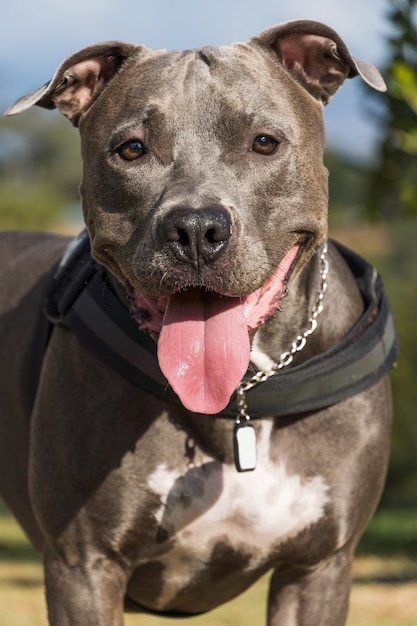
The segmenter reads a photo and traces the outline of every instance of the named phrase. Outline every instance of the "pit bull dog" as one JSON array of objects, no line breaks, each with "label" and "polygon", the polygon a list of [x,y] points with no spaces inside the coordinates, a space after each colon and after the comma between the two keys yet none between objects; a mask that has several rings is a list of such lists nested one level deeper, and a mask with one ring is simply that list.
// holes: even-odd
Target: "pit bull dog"
[{"label": "pit bull dog", "polygon": [[[244,44],[171,53],[120,42],[101,43],[82,50],[65,60],[49,83],[15,103],[6,113],[17,114],[34,105],[59,110],[80,130],[84,171],[81,192],[86,232],[64,252],[69,240],[55,235],[8,233],[1,238],[0,343],[2,349],[0,467],[0,493],[36,548],[43,553],[49,622],[51,626],[121,626],[125,609],[183,617],[204,613],[240,594],[271,569],[267,616],[268,626],[343,626],[347,617],[353,552],[381,495],[388,461],[391,413],[390,393],[386,375],[395,354],[394,331],[376,272],[352,253],[327,240],[327,172],[323,164],[324,136],[322,109],[346,78],[359,76],[376,89],[386,89],[376,68],[353,58],[338,34],[323,24],[306,20],[277,25]],[[117,323],[106,311],[118,306],[127,322]],[[73,288],[72,276],[88,268],[88,273]],[[100,349],[89,348],[89,336],[100,337]],[[44,350],[36,347],[45,334]],[[77,318],[79,333],[70,327]]]}]

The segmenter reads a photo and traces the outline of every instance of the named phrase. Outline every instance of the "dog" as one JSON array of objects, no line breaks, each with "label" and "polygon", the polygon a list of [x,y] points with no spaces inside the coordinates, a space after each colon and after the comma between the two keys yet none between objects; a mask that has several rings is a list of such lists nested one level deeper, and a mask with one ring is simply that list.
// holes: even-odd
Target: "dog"
[{"label": "dog", "polygon": [[[346,79],[359,76],[378,91],[386,88],[376,68],[353,57],[339,36],[322,23],[304,20],[274,26],[244,44],[167,53],[116,41],[84,48],[64,61],[48,84],[17,101],[6,113],[13,116],[35,105],[61,111],[80,131],[83,166],[81,193],[86,232],[68,247],[68,238],[42,233],[3,233],[1,241],[0,339],[3,353],[1,383],[0,493],[37,550],[43,553],[49,625],[56,626],[122,625],[125,610],[176,616],[196,616],[236,597],[271,570],[267,625],[342,626],[347,619],[353,552],[381,496],[388,464],[392,409],[387,372],[395,359],[395,331],[377,274],[363,260],[327,239],[327,171],[322,162],[325,143],[322,109]],[[143,375],[154,387],[134,380],[115,364],[122,361],[136,372],[146,351]],[[103,299],[129,321],[119,325],[100,307]],[[126,336],[129,323],[147,350]],[[89,348],[91,335],[100,336],[100,349]],[[78,319],[79,332],[73,331],[70,320]]]}]

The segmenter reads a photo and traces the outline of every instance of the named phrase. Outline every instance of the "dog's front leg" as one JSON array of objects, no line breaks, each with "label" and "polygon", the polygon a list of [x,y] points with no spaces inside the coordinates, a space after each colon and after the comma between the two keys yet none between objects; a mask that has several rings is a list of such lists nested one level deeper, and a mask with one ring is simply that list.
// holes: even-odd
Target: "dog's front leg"
[{"label": "dog's front leg", "polygon": [[62,557],[47,551],[45,555],[45,576],[46,594],[49,622],[50,626],[123,626],[123,606],[126,581],[124,571],[118,564],[102,555],[93,555],[76,564],[72,564]]},{"label": "dog's front leg", "polygon": [[276,569],[271,579],[268,608],[268,626],[345,626],[348,611],[351,574],[351,553],[341,551],[321,563],[313,570],[303,573],[296,574],[294,570],[288,571],[282,568]]}]

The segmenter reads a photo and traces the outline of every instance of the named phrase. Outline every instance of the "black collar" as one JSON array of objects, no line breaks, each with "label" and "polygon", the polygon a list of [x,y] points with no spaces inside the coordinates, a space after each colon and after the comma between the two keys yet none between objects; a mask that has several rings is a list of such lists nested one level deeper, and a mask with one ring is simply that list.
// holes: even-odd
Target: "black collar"
[{"label": "black collar", "polygon": [[[370,387],[392,368],[396,361],[398,350],[394,320],[380,277],[374,268],[361,257],[340,244],[332,241],[348,265],[358,285],[364,301],[365,309],[361,317],[340,342],[333,348],[299,365],[284,369],[247,393],[246,400],[251,417],[291,415],[324,408],[353,396]],[[156,355],[156,342],[145,333],[140,331],[137,324],[131,317],[128,310],[111,287],[106,269],[91,258],[88,234],[84,231],[71,245],[55,271],[46,306],[47,319],[53,324],[63,324],[78,336],[79,340],[109,366],[138,387],[165,400],[181,404],[160,371]],[[237,417],[236,400],[233,396],[228,406],[218,416]]]}]

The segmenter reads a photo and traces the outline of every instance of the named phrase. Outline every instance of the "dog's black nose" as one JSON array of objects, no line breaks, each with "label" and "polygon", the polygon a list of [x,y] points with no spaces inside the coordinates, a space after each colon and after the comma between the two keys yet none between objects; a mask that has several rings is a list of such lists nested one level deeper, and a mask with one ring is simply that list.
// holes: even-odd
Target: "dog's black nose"
[{"label": "dog's black nose", "polygon": [[202,263],[210,264],[226,249],[231,233],[231,218],[229,212],[222,208],[193,209],[183,208],[177,208],[168,213],[160,225],[160,233],[163,243],[169,246],[179,260],[198,265]]}]

